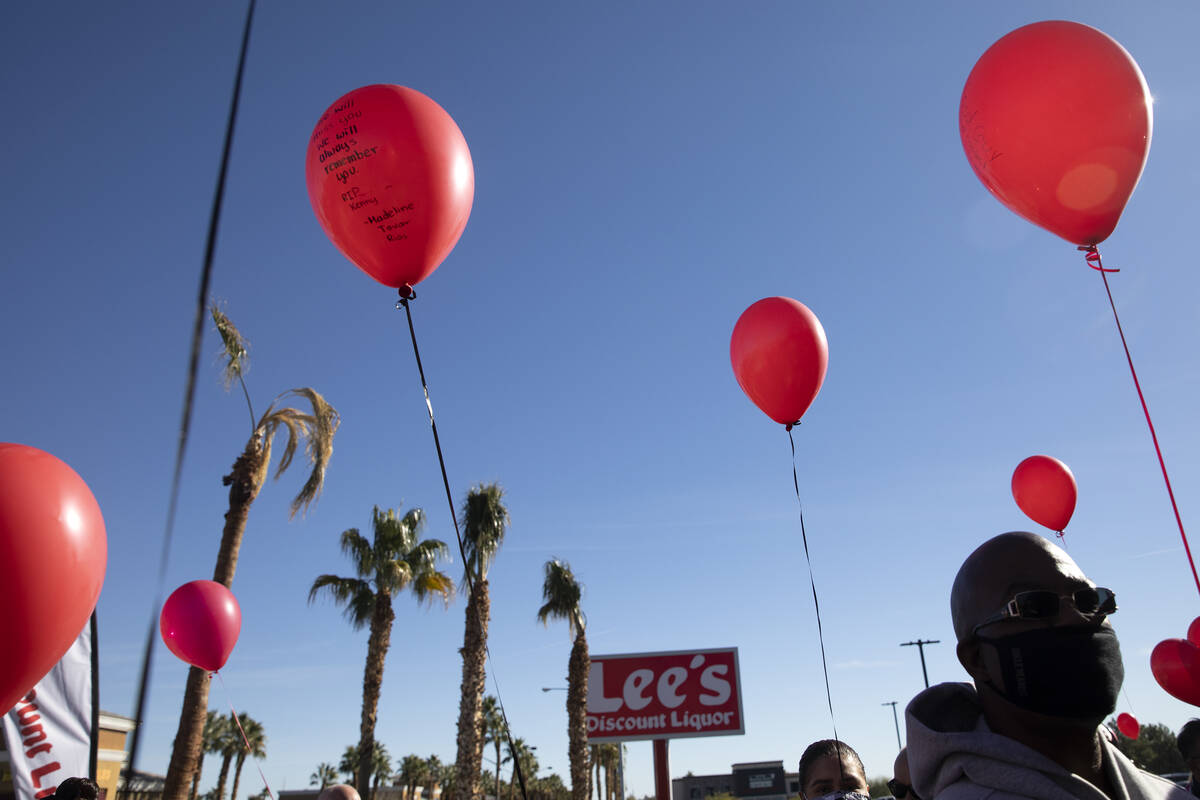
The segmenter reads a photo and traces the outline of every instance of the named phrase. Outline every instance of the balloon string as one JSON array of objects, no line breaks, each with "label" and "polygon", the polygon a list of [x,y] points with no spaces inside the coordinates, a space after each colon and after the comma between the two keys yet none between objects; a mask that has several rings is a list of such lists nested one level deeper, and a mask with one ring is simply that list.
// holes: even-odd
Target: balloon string
[{"label": "balloon string", "polygon": [[792,431],[794,423],[786,426],[792,453],[793,477],[794,488],[800,512],[800,521],[803,545],[809,574],[817,624],[826,695],[833,729],[833,738],[835,742],[839,740],[836,728],[836,722],[832,702],[825,648],[823,640],[823,631],[818,598],[807,539],[803,515],[803,504],[799,493],[795,446]]},{"label": "balloon string", "polygon": [[272,791],[262,770],[258,760],[253,754],[253,750],[234,706],[228,689],[223,680],[224,679],[218,671],[213,673],[221,683],[231,710],[231,717],[234,721],[240,733],[248,755],[253,759],[260,775],[267,793],[271,800],[275,800],[275,796]]},{"label": "balloon string", "polygon": [[[468,588],[469,596],[473,596],[475,589],[473,578],[469,569],[465,549],[454,506],[443,455],[429,392],[418,347],[409,301],[416,300],[416,294],[412,287],[407,284],[399,289],[399,299],[395,307],[405,309],[414,354],[424,394],[445,492],[454,526],[457,543],[464,569],[464,575]],[[496,689],[497,702],[505,728],[509,746],[515,753],[515,747],[499,690],[499,683],[495,673],[494,660],[490,652],[490,646],[485,643],[485,652],[491,676]],[[523,800],[528,800],[525,777],[518,758],[514,760],[514,768],[520,785]]]},{"label": "balloon string", "polygon": [[1197,589],[1200,593],[1200,576],[1197,571],[1170,481],[1164,459],[1148,408],[1132,359],[1107,279],[1107,273],[1120,271],[1115,269],[1107,269],[1103,267],[1100,254],[1096,245],[1078,248],[1085,252],[1088,265],[1099,272],[1102,278],[1131,373],[1156,452],[1170,501]]},{"label": "balloon string", "polygon": [[203,322],[206,308],[229,160],[240,96],[244,69],[255,5],[255,0],[250,0],[246,17],[216,189],[212,206],[192,335],[189,365],[182,416],[157,581],[157,587],[143,653],[134,718],[135,722],[130,745],[127,766],[123,771],[127,778],[135,774],[147,701],[159,610],[162,604],[165,581],[180,491],[182,469],[189,436],[203,334]]}]

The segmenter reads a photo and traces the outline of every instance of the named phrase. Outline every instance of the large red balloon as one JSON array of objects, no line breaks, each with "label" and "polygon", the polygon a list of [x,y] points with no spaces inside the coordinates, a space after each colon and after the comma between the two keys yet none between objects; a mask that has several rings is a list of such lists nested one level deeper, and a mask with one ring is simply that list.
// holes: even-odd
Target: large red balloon
[{"label": "large red balloon", "polygon": [[108,541],[100,508],[85,482],[64,462],[42,450],[20,444],[0,443],[0,644],[0,713],[6,712],[58,662],[78,636],[95,607],[105,578]]},{"label": "large red balloon", "polygon": [[1178,699],[1193,705],[1200,706],[1200,648],[1185,639],[1167,639],[1156,645],[1151,654],[1151,669],[1156,680],[1165,691]]},{"label": "large red balloon", "polygon": [[474,173],[470,153],[462,133],[448,113],[426,95],[404,86],[377,84],[359,88],[338,99],[319,119],[306,150],[306,176],[310,201],[324,231],[344,255],[375,280],[392,287],[414,286],[437,268],[457,243],[470,215],[474,193]]},{"label": "large red balloon", "polygon": [[799,421],[814,400],[823,383],[828,363],[828,347],[824,329],[815,314],[802,303],[788,297],[769,297],[752,304],[738,319],[731,336],[730,357],[734,373],[741,388],[760,409],[775,421],[789,426]]},{"label": "large red balloon", "polygon": [[160,632],[168,648],[180,659],[194,666],[211,672],[223,668],[237,641],[241,626],[240,606],[232,593],[222,584],[207,580],[197,580],[180,586],[167,600],[160,615]]},{"label": "large red balloon", "polygon": [[1117,726],[1122,734],[1131,739],[1137,739],[1140,732],[1140,726],[1136,718],[1132,715],[1128,713],[1122,713],[1117,716]]},{"label": "large red balloon", "polygon": [[1044,455],[1036,455],[1024,459],[1013,472],[1011,486],[1014,499],[1023,512],[1037,523],[1060,533],[1065,529],[1073,514],[1077,499],[1077,485],[1069,468],[1060,460]]},{"label": "large red balloon", "polygon": [[966,155],[977,176],[997,199],[1017,214],[1077,245],[1095,245],[1110,236],[1141,175],[1149,149],[1152,130],[1152,98],[1139,66],[1121,45],[1098,29],[1070,21],[1045,21],[1024,26],[999,39],[979,59],[965,83],[960,105],[959,129]]}]

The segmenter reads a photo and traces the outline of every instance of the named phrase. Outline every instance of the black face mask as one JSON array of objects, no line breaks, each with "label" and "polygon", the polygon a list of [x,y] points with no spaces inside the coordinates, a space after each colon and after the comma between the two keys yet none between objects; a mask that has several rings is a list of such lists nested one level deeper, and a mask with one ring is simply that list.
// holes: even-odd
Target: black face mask
[{"label": "black face mask", "polygon": [[1111,628],[1080,625],[1034,629],[1002,637],[977,637],[979,641],[992,645],[999,656],[1003,686],[992,686],[1003,697],[1017,706],[1037,713],[1098,724],[1114,710],[1124,676],[1123,664],[1117,637]]}]

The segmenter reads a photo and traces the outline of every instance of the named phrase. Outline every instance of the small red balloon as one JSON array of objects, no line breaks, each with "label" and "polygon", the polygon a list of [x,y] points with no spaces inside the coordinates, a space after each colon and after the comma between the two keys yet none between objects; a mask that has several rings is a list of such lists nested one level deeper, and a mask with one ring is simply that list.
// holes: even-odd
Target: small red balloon
[{"label": "small red balloon", "polygon": [[1193,705],[1200,706],[1200,648],[1189,641],[1180,639],[1167,639],[1156,645],[1151,654],[1151,670],[1156,680],[1165,691],[1178,699]]},{"label": "small red balloon", "polygon": [[1110,236],[1141,176],[1151,142],[1152,100],[1144,76],[1130,54],[1114,39],[1090,26],[1068,21],[1042,21],[1018,28],[1000,39],[983,54],[970,73],[962,93],[959,116],[960,135],[968,159],[977,176],[999,201],[1022,217],[1078,245],[1095,245]]},{"label": "small red balloon", "polygon": [[739,318],[733,330],[730,346],[731,363],[738,383],[750,399],[773,420],[789,426],[799,421],[814,400],[823,383],[828,363],[828,345],[824,330],[817,316],[801,302],[786,297],[769,297],[752,304]]},{"label": "small red balloon", "polygon": [[222,584],[208,580],[198,580],[182,585],[171,594],[164,605],[160,617],[160,633],[170,651],[187,663],[210,672],[220,670],[228,659],[237,641],[241,626],[241,614],[239,605],[233,594]]},{"label": "small red balloon", "polygon": [[474,193],[474,173],[470,153],[462,133],[449,114],[425,94],[403,86],[378,84],[361,87],[339,98],[319,119],[306,150],[306,176],[311,205],[325,233],[348,259],[381,284],[397,288],[414,286],[434,272],[457,243],[470,216]]},{"label": "small red balloon", "polygon": [[1137,739],[1140,732],[1140,726],[1136,718],[1132,715],[1128,713],[1122,713],[1117,716],[1117,727],[1123,735],[1130,739]]},{"label": "small red balloon", "polygon": [[0,609],[0,646],[5,651],[0,660],[0,714],[11,708],[61,659],[83,629],[99,598],[106,570],[107,538],[101,510],[86,483],[70,466],[47,452],[20,444],[0,443]]},{"label": "small red balloon", "polygon": [[1077,500],[1077,487],[1073,474],[1063,462],[1047,455],[1036,455],[1024,459],[1012,473],[1011,488],[1014,499],[1023,512],[1035,522],[1060,533],[1065,529],[1073,514]]}]

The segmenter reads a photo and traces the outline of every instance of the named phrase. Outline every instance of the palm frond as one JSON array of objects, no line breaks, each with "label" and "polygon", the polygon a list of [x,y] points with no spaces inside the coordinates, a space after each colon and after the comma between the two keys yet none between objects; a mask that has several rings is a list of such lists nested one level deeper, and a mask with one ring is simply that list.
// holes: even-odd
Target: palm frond
[{"label": "palm frond", "polygon": [[374,573],[377,557],[374,546],[359,533],[358,529],[349,529],[341,534],[340,541],[340,546],[343,553],[351,558],[354,564],[356,573],[360,578],[367,579]]},{"label": "palm frond", "polygon": [[243,377],[248,367],[248,344],[233,322],[214,304],[210,304],[210,313],[222,341],[223,375],[224,386],[227,391],[234,380]]},{"label": "palm frond", "polygon": [[308,598],[310,605],[323,591],[333,598],[336,604],[344,606],[343,613],[354,629],[361,629],[369,623],[374,609],[374,594],[369,583],[358,578],[346,578],[329,574],[319,575],[312,585]]},{"label": "palm frond", "polygon": [[306,508],[320,496],[327,467],[332,455],[333,440],[341,421],[340,415],[333,406],[326,401],[321,394],[307,386],[292,390],[293,394],[305,397],[313,408],[312,419],[306,444],[306,454],[313,468],[306,482],[292,502],[291,512],[293,516],[299,511]]},{"label": "palm frond", "polygon": [[580,605],[582,589],[567,563],[553,558],[545,563],[545,576],[543,588],[544,603],[537,613],[537,619],[546,625],[550,619],[560,619],[568,622],[572,636],[582,631],[586,623]]},{"label": "palm frond", "polygon": [[432,602],[433,597],[437,595],[442,597],[445,606],[448,606],[454,593],[454,581],[447,574],[434,569],[428,569],[422,571],[415,576],[411,584],[411,590],[419,602]]},{"label": "palm frond", "polygon": [[479,579],[485,578],[495,555],[502,542],[510,520],[509,514],[503,503],[503,489],[496,483],[486,485],[481,483],[469,491],[464,501],[461,512],[463,524],[463,547],[466,559],[464,566],[464,583],[467,574]]}]

